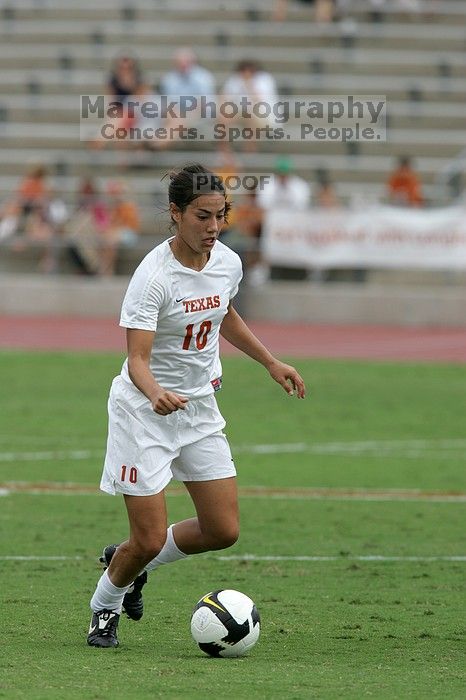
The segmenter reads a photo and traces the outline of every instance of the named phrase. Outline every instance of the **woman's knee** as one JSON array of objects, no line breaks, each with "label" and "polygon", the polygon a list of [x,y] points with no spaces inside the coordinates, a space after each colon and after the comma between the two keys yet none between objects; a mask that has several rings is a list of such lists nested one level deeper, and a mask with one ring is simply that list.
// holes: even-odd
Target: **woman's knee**
[{"label": "woman's knee", "polygon": [[212,550],[229,548],[236,543],[239,537],[239,523],[230,523],[232,524],[225,525],[218,529],[208,533],[208,538],[210,546]]}]

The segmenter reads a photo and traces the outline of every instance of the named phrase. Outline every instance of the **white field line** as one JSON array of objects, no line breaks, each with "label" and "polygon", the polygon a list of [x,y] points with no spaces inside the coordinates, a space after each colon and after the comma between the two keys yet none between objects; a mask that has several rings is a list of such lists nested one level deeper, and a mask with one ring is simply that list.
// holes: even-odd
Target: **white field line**
[{"label": "white field line", "polygon": [[[371,502],[418,502],[441,503],[466,503],[466,493],[461,492],[427,491],[416,489],[396,489],[321,487],[272,487],[260,485],[238,487],[241,499],[260,499],[289,501],[296,500],[307,501],[311,500],[322,501]],[[97,486],[73,482],[51,482],[7,481],[0,484],[0,496],[7,496],[14,493],[26,495],[51,496],[97,496],[102,495]],[[169,486],[167,490],[167,497],[177,497],[187,495],[183,487]]]},{"label": "white field line", "polygon": [[[418,562],[422,563],[437,562],[466,562],[466,555],[456,555],[448,556],[444,555],[432,556],[414,556],[356,555],[352,556],[300,555],[293,556],[283,555],[269,555],[239,554],[237,555],[207,555],[207,558],[214,559],[218,561],[247,561],[270,562],[286,561],[293,562],[342,562],[351,561],[383,563],[384,562]],[[89,559],[88,557],[76,556],[45,556],[33,555],[29,556],[21,555],[6,555],[0,557],[0,561],[23,561],[27,562],[42,561],[79,561]]]},{"label": "white field line", "polygon": [[[379,440],[344,442],[330,442],[310,444],[304,442],[246,445],[231,446],[234,454],[287,454],[306,453],[313,454],[350,456],[354,455],[373,454],[377,456],[388,456],[395,454],[409,458],[416,458],[429,455],[438,458],[450,458],[452,452],[456,452],[455,457],[466,458],[466,439],[441,439],[433,440],[419,439],[397,440]],[[101,449],[83,449],[81,450],[7,451],[0,451],[0,462],[43,461],[76,461],[102,457],[105,452]]]},{"label": "white field line", "polygon": [[436,556],[387,556],[383,555],[339,556],[310,556],[304,555],[290,556],[260,555],[246,554],[244,555],[217,555],[215,558],[220,561],[288,561],[311,562],[355,561],[368,562],[439,562],[443,561],[454,562],[466,562],[466,556],[446,556],[442,555]]},{"label": "white field line", "polygon": [[70,451],[60,450],[58,451],[39,451],[17,452],[0,452],[0,462],[40,461],[72,461],[89,459],[94,457],[103,456],[103,450],[72,450]]},{"label": "white field line", "polygon": [[76,561],[84,559],[84,557],[78,556],[47,556],[33,555],[29,556],[21,555],[8,555],[4,556],[0,556],[0,560],[5,561]]}]

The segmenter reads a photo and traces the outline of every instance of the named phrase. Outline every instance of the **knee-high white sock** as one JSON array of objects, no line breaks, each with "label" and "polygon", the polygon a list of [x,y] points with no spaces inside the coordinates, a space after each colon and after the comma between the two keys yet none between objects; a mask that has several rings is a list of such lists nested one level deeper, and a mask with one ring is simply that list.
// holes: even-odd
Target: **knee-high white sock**
[{"label": "knee-high white sock", "polygon": [[129,587],[128,585],[122,588],[116,587],[110,580],[107,570],[105,570],[99,581],[95,592],[91,600],[90,605],[91,609],[95,612],[106,609],[107,610],[111,610],[121,614],[123,598]]},{"label": "knee-high white sock", "polygon": [[162,549],[158,555],[146,565],[145,570],[149,572],[164,564],[167,564],[187,557],[187,555],[179,550],[174,539],[172,530],[174,526],[170,526],[167,531],[167,536],[166,541]]}]

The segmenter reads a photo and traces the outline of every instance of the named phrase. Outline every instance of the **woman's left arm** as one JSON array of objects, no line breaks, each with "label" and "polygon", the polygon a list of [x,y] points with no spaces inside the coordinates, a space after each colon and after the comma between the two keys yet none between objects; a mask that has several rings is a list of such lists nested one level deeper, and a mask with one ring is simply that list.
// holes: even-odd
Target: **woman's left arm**
[{"label": "woman's left arm", "polygon": [[305,383],[295,368],[280,361],[271,354],[252,332],[230,303],[220,328],[220,333],[227,341],[264,366],[269,372],[272,378],[280,384],[289,395],[293,395],[294,390],[299,398],[305,398]]}]

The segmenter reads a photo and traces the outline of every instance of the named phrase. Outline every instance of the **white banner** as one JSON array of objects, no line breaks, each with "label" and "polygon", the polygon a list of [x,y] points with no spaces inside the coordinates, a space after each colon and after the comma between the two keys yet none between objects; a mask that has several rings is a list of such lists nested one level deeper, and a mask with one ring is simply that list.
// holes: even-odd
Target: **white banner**
[{"label": "white banner", "polygon": [[367,267],[417,269],[466,269],[466,208],[462,206],[422,210],[379,206],[360,210],[327,210],[313,209],[301,212],[278,209],[268,212],[264,224],[262,247],[264,258],[271,264],[287,267],[312,268],[362,268]]}]

